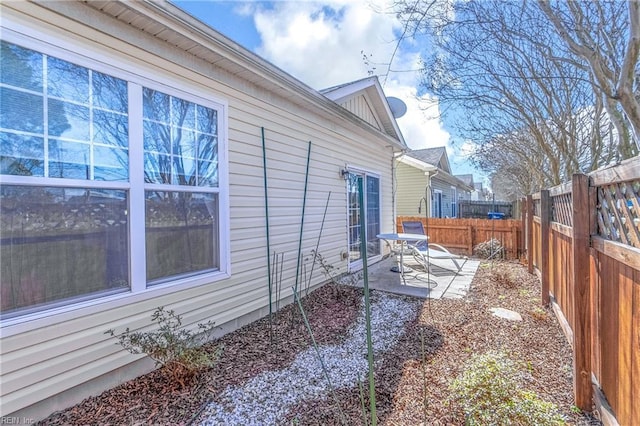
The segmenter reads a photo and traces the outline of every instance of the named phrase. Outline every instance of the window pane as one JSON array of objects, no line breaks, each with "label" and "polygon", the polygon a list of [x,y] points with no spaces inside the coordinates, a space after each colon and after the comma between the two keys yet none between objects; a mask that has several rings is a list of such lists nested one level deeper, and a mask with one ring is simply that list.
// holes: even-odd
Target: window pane
[{"label": "window pane", "polygon": [[218,187],[218,164],[217,137],[215,136],[200,134],[198,138],[198,157],[199,161],[198,178],[198,185],[203,186]]},{"label": "window pane", "polygon": [[124,180],[128,180],[128,154],[126,150],[108,147],[94,146],[94,180],[100,180],[107,181]]},{"label": "window pane", "polygon": [[[143,133],[145,154],[145,175],[148,183],[153,183],[193,186],[218,186],[217,129],[217,112],[212,109],[149,89],[143,88],[144,104],[144,118]],[[170,158],[167,162],[161,154],[167,154]]]},{"label": "window pane", "polygon": [[[49,99],[48,106],[49,111],[55,115],[49,114],[49,135],[83,141],[89,141],[89,125],[90,123],[89,108],[66,102],[58,101],[54,99]],[[59,125],[55,131],[52,131],[58,123],[50,122],[59,113],[63,114],[65,119],[66,125],[62,130]]]},{"label": "window pane", "polygon": [[49,176],[53,177],[77,179],[90,179],[90,147],[88,144],[55,140],[49,140]]},{"label": "window pane", "polygon": [[[127,82],[57,58],[37,53],[2,41],[2,67],[0,81],[8,86],[0,88],[0,112],[1,144],[0,173],[6,174],[93,180],[128,180],[128,91]],[[46,64],[47,85],[43,83],[43,64]],[[103,145],[110,145],[123,149],[107,149]],[[15,76],[7,71],[23,75]],[[48,138],[46,149],[44,143]]]},{"label": "window pane", "polygon": [[6,132],[0,132],[0,174],[27,176],[44,176],[44,139],[37,137],[32,137],[14,134]]},{"label": "window pane", "polygon": [[47,75],[48,85],[47,92],[48,96],[59,98],[80,103],[85,105],[89,103],[89,71],[88,69],[54,57],[47,57]]},{"label": "window pane", "polygon": [[[35,133],[40,135],[43,134],[44,128],[43,96],[41,96],[5,88],[0,88],[0,127],[17,131]],[[61,115],[56,113],[54,116],[55,124],[58,125],[64,120],[64,114]]]},{"label": "window pane", "polygon": [[212,135],[217,135],[217,111],[212,109],[197,105],[197,120],[198,124],[197,129],[198,131]]},{"label": "window pane", "polygon": [[143,88],[143,115],[144,119],[152,120],[167,123],[169,122],[170,114],[170,97],[167,95],[151,89]]},{"label": "window pane", "polygon": [[171,153],[171,129],[169,126],[149,121],[144,121],[144,150],[148,152]]},{"label": "window pane", "polygon": [[43,55],[39,53],[4,41],[0,41],[1,45],[0,56],[0,81],[4,84],[38,92],[42,92],[42,83]]},{"label": "window pane", "polygon": [[93,116],[93,141],[99,143],[112,145],[122,147],[128,147],[128,118],[126,115],[99,110],[95,110]]},{"label": "window pane", "polygon": [[195,185],[196,169],[196,163],[195,159],[186,157],[181,157],[181,161],[174,164],[175,169],[175,173],[173,175],[176,181],[173,183],[180,185],[187,185],[191,186]]},{"label": "window pane", "polygon": [[176,156],[191,159],[196,158],[196,149],[195,134],[193,131],[182,129],[177,129],[174,133],[174,144],[173,151]]},{"label": "window pane", "polygon": [[126,114],[128,110],[128,98],[127,81],[94,71],[92,73],[93,103],[95,107]]},{"label": "window pane", "polygon": [[201,186],[218,187],[217,162],[211,162],[199,160],[198,163],[198,170],[199,180],[198,185]]},{"label": "window pane", "polygon": [[173,126],[191,129],[195,129],[195,104],[175,97],[171,97],[172,101],[171,122]]},{"label": "window pane", "polygon": [[77,300],[85,297],[125,291],[129,288],[127,195],[125,191],[113,190],[93,190],[81,188],[28,187],[3,185],[0,189],[0,306],[0,311],[3,316],[46,305],[59,304],[70,299]]},{"label": "window pane", "polygon": [[145,175],[145,182],[150,183],[155,183],[166,184],[170,183],[171,177],[171,157],[167,155],[163,155],[150,153],[145,153],[144,167]]},{"label": "window pane", "polygon": [[218,215],[217,198],[216,194],[148,191],[146,195],[146,245],[147,279],[151,285],[161,282],[165,279],[179,275],[187,275],[219,269],[218,240]]}]

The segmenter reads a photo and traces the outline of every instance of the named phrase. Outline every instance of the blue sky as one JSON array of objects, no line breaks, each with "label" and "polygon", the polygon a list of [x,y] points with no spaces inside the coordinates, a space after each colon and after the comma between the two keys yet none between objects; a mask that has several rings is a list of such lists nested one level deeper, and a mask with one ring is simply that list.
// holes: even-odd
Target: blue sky
[{"label": "blue sky", "polygon": [[241,45],[254,52],[313,88],[320,89],[367,77],[371,73],[378,75],[387,96],[401,98],[409,106],[406,115],[397,120],[409,147],[413,149],[446,146],[454,174],[472,173],[481,178],[465,161],[466,144],[451,145],[451,138],[440,117],[437,99],[419,91],[420,75],[416,70],[420,67],[420,52],[424,42],[419,43],[406,40],[398,45],[397,41],[403,27],[390,8],[391,0],[334,0],[319,2],[309,0],[265,2],[258,1],[172,0],[176,5]]}]

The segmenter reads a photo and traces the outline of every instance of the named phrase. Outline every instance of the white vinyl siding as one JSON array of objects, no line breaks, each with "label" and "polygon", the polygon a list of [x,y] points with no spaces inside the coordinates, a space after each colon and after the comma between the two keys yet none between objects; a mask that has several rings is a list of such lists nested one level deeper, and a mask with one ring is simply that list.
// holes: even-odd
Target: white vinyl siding
[{"label": "white vinyl siding", "polygon": [[[30,3],[31,16],[21,15],[16,19],[25,33],[47,40],[61,39],[80,53],[97,55],[102,62],[125,62],[130,72],[176,82],[201,94],[210,94],[228,101],[228,146],[230,278],[210,284],[198,280],[193,286],[178,287],[179,291],[165,287],[152,291],[145,297],[134,296],[64,312],[25,324],[2,328],[2,414],[12,413],[124,366],[139,358],[121,350],[104,331],[111,328],[119,330],[129,327],[133,330],[148,326],[151,313],[158,306],[174,309],[188,327],[208,320],[233,328],[243,325],[237,320],[257,311],[262,315],[268,313],[268,299],[261,127],[265,127],[267,158],[271,251],[286,254],[283,274],[283,297],[290,297],[291,291],[286,289],[295,281],[296,256],[300,227],[308,140],[312,144],[302,248],[305,262],[310,262],[309,254],[316,246],[327,196],[331,190],[329,207],[320,241],[319,252],[341,271],[347,270],[341,254],[347,246],[346,199],[341,171],[346,162],[354,166],[381,171],[380,179],[382,232],[390,232],[392,223],[391,178],[390,163],[393,155],[385,138],[377,140],[368,133],[344,120],[331,121],[230,75],[222,75],[215,67],[178,52],[173,56],[185,58],[184,62],[167,60],[149,53],[157,44],[139,32],[126,43],[74,20],[64,18]],[[11,8],[21,8],[20,4],[3,6],[3,20],[15,15]],[[326,280],[316,267],[312,284],[317,285]],[[198,68],[197,72],[177,64],[186,63]],[[170,57],[172,47],[165,43],[162,47]],[[238,81],[234,87],[218,81]],[[69,7],[87,7],[77,3]]]}]

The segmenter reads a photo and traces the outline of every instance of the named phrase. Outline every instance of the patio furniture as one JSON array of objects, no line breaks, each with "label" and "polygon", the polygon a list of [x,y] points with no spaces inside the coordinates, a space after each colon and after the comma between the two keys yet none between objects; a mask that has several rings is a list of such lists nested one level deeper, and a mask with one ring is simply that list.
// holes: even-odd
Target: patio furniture
[{"label": "patio furniture", "polygon": [[[452,253],[444,247],[438,244],[433,243],[429,243],[424,239],[416,239],[415,241],[407,240],[408,246],[417,262],[427,270],[431,269],[431,259],[443,260],[451,260],[457,269],[453,272],[459,273],[464,263],[461,265],[457,260],[462,260],[467,261],[467,257]],[[421,221],[402,221],[403,231],[411,235],[426,235]]]},{"label": "patio furniture", "polygon": [[424,233],[420,234],[406,233],[385,233],[376,235],[377,238],[383,239],[390,244],[390,241],[400,241],[401,245],[400,250],[400,260],[398,265],[390,269],[394,272],[398,272],[402,274],[405,272],[411,272],[413,269],[403,264],[403,256],[405,249],[405,245],[407,241],[413,241],[411,242],[421,241],[426,243],[428,237]]}]

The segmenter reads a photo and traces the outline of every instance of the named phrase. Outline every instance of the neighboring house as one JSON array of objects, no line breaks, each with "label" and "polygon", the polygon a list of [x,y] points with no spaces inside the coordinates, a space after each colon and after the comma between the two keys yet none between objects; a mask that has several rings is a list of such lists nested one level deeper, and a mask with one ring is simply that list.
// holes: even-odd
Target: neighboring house
[{"label": "neighboring house", "polygon": [[490,191],[486,188],[483,187],[483,183],[481,182],[475,182],[474,185],[474,191],[472,194],[472,200],[479,201],[487,201],[491,199],[491,195]]},{"label": "neighboring house", "polygon": [[459,201],[466,200],[471,200],[474,190],[475,192],[475,187],[473,174],[463,174],[461,175],[453,175],[457,178],[463,182],[470,190],[464,191],[460,191],[459,196]]},{"label": "neighboring house", "polygon": [[[275,253],[285,254],[282,276],[284,302],[290,302],[297,266],[303,207],[305,219],[301,243],[304,263],[319,241],[319,253],[340,272],[362,267],[359,250],[360,222],[366,225],[369,261],[379,260],[386,248],[374,235],[394,231],[393,157],[407,149],[376,79],[368,79],[321,94],[167,2],[99,1],[95,2],[2,2],[2,52],[0,141],[1,327],[1,415],[38,419],[154,368],[150,359],[123,351],[104,331],[146,328],[155,307],[173,308],[189,328],[212,319],[226,333],[269,313],[267,258]],[[270,248],[267,252],[264,180],[268,181]],[[363,188],[366,215],[358,215],[359,188]],[[313,287],[324,283],[324,278],[319,272],[311,278]],[[262,129],[266,147],[266,180],[263,165]],[[335,96],[344,107],[326,96]],[[305,204],[305,180],[309,185]]]},{"label": "neighboring house", "polygon": [[445,147],[439,147],[416,150],[410,150],[397,158],[396,174],[397,184],[396,188],[397,204],[397,215],[418,215],[418,207],[421,206],[421,214],[425,214],[424,201],[428,201],[429,206],[427,210],[430,217],[457,217],[457,208],[459,199],[469,199],[473,187],[467,185],[460,179],[452,175],[450,165]]},{"label": "neighboring house", "polygon": [[408,216],[425,215],[429,210],[431,205],[430,188],[430,176],[436,174],[438,169],[433,165],[412,157],[408,153],[397,156],[396,163],[396,213],[400,216]]}]

